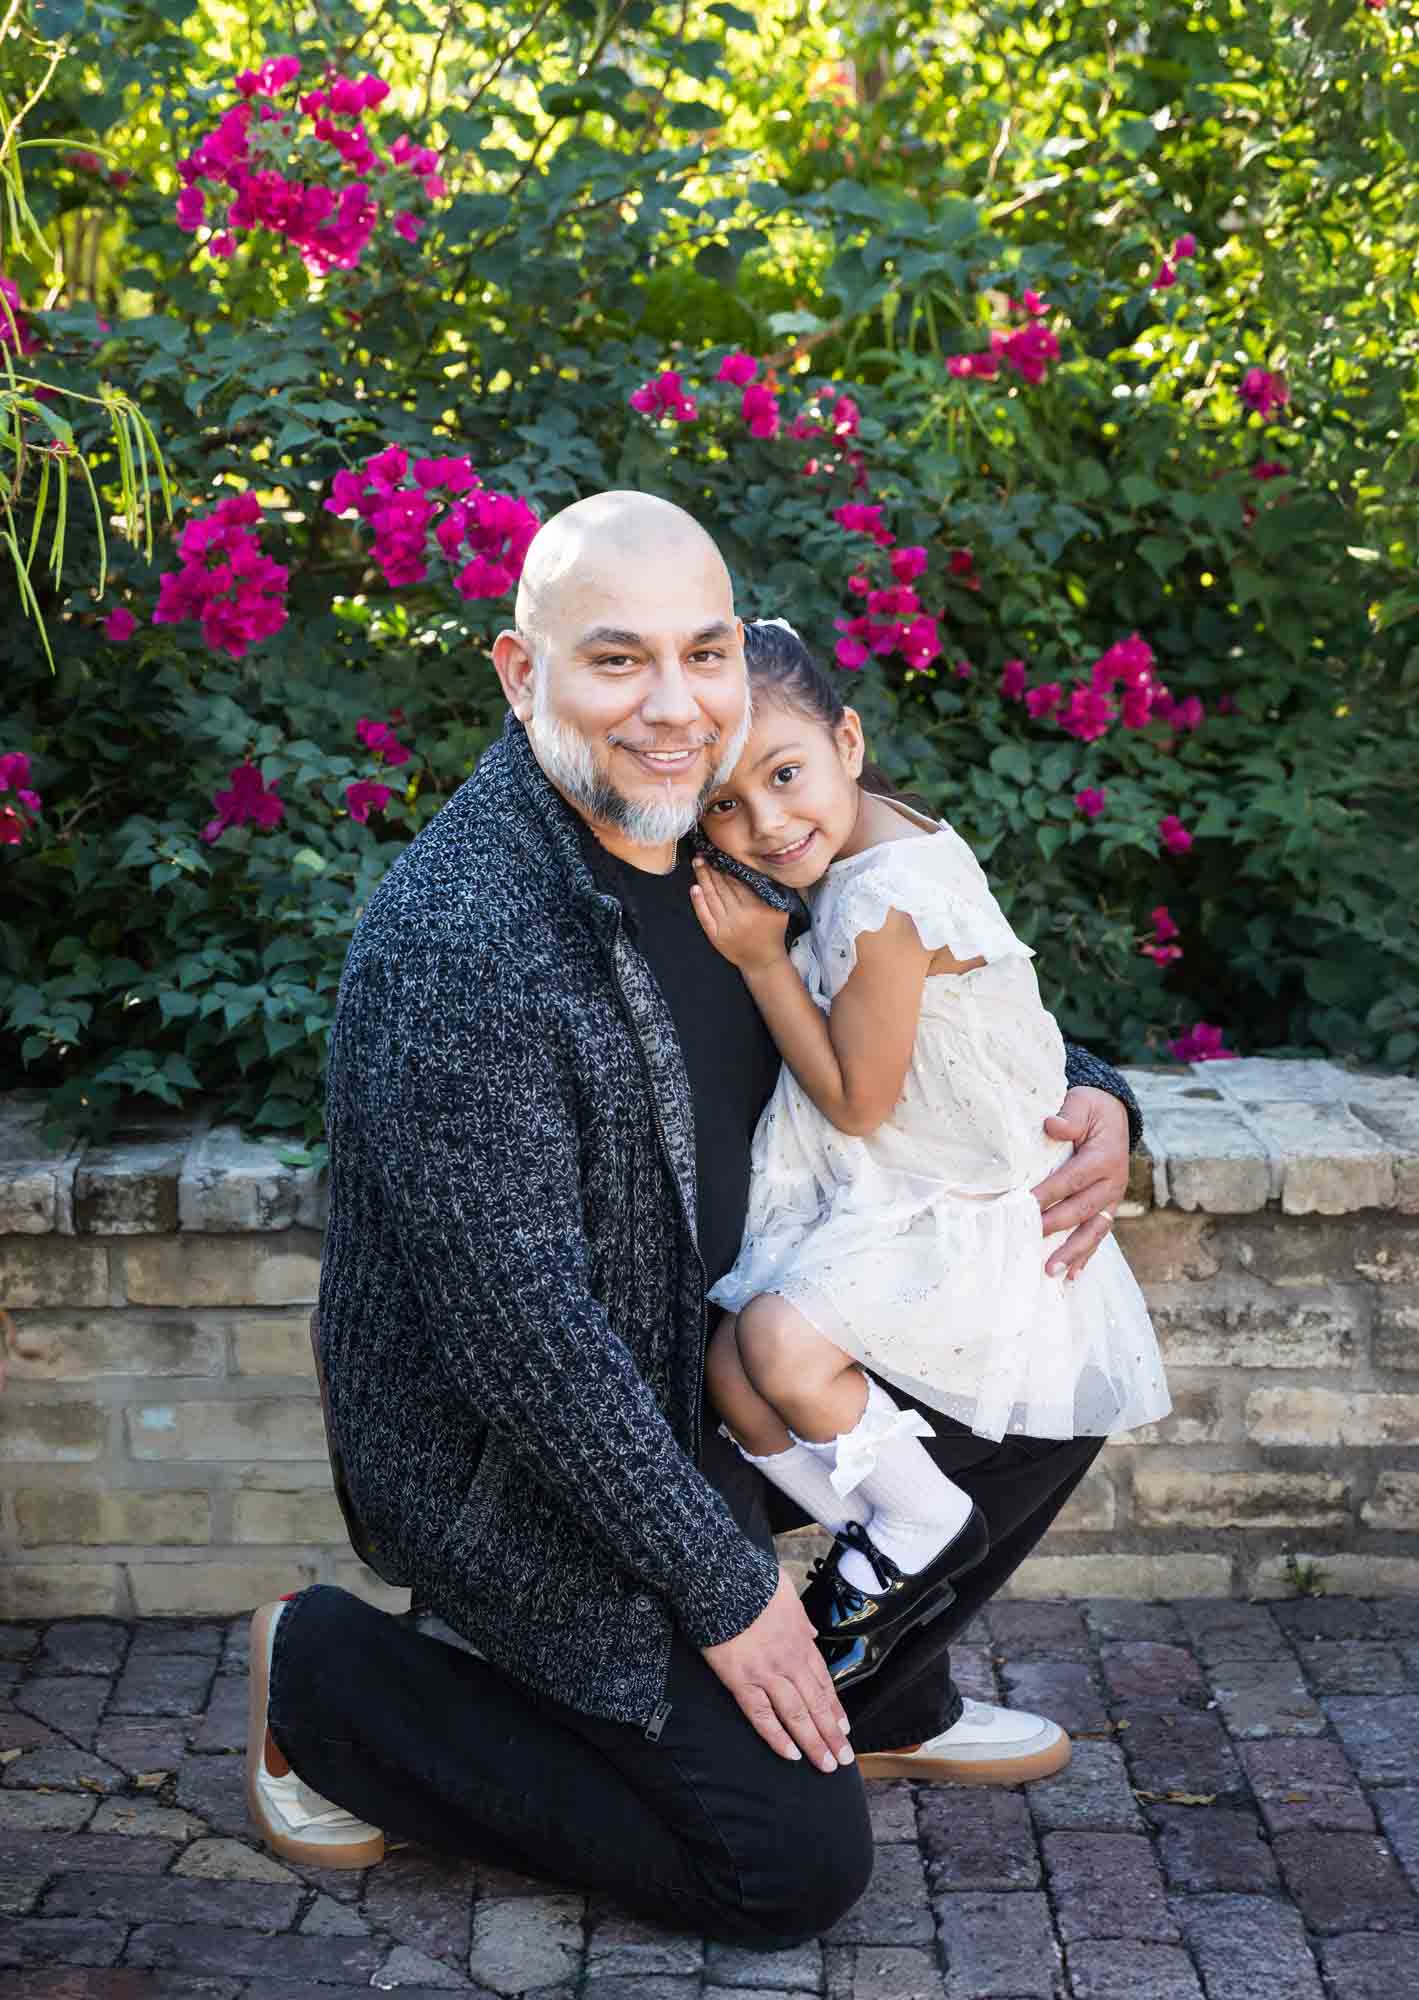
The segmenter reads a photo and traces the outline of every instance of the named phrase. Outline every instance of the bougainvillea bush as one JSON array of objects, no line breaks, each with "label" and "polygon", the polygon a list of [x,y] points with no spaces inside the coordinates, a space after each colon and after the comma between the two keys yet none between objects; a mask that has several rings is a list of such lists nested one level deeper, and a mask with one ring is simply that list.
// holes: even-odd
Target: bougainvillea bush
[{"label": "bougainvillea bush", "polygon": [[[333,993],[358,910],[400,849],[466,776],[502,721],[488,654],[539,519],[589,490],[637,485],[687,505],[721,541],[746,615],[785,614],[812,639],[866,719],[877,758],[973,840],[1071,1032],[1129,1060],[1295,1051],[1408,1067],[1419,1051],[1415,515],[1415,31],[1381,5],[1274,18],[1255,9],[1006,4],[957,28],[931,8],[790,10],[705,6],[322,7],[318,25],[259,6],[234,16],[174,6],[67,12],[73,44],[26,118],[25,188],[44,237],[5,240],[0,381],[28,382],[6,489],[54,664],[33,618],[9,620],[0,743],[0,1084],[42,1086],[63,1119],[100,1129],[147,1100],[208,1099],[255,1127],[315,1138]],[[60,563],[48,566],[58,456],[82,452],[102,495],[154,469],[117,462],[97,385],[132,396],[159,443],[177,504],[149,553],[110,531],[102,590],[94,510],[70,509]],[[25,42],[34,87],[49,55]]]}]

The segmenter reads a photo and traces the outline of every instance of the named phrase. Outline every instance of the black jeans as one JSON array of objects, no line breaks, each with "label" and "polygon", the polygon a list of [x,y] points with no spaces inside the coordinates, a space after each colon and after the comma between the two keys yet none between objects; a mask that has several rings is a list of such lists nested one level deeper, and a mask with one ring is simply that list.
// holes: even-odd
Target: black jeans
[{"label": "black jeans", "polygon": [[[763,1744],[698,1652],[676,1639],[666,1696],[671,1712],[657,1743],[636,1726],[593,1719],[529,1691],[486,1663],[337,1589],[316,1586],[293,1599],[277,1626],[269,1719],[278,1746],[308,1785],[386,1832],[588,1891],[599,1890],[656,1921],[757,1950],[783,1949],[825,1930],[858,1899],[871,1873],[872,1845],[861,1781],[854,1766],[829,1775],[780,1758]],[[904,1748],[949,1727],[961,1710],[949,1673],[949,1643],[1030,1551],[1099,1450],[1102,1440],[988,1442],[928,1411],[936,1436],[927,1449],[977,1500],[992,1528],[992,1549],[949,1612],[901,1644],[879,1676],[845,1695],[857,1751]],[[747,1535],[764,1545],[772,1534],[764,1481],[722,1439],[709,1435],[702,1461]]]},{"label": "black jeans", "polygon": [[592,1719],[526,1689],[486,1663],[336,1588],[317,1586],[291,1600],[277,1625],[268,1716],[276,1742],[300,1778],[385,1832],[587,1891],[606,1891],[624,1907],[677,1929],[759,1951],[789,1948],[826,1930],[859,1899],[872,1873],[872,1840],[861,1779],[853,1766],[830,1774],[780,1758],[758,1737],[698,1651],[675,1639],[666,1696],[671,1706],[659,1741],[649,1741],[640,1726]]}]

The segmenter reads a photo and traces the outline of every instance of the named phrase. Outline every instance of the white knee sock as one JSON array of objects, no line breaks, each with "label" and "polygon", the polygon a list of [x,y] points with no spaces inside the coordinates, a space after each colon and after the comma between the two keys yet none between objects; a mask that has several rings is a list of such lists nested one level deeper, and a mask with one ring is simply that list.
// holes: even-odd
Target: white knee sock
[{"label": "white knee sock", "polygon": [[758,1468],[769,1481],[795,1501],[817,1522],[832,1533],[837,1533],[850,1521],[866,1523],[870,1507],[855,1493],[843,1497],[833,1488],[830,1464],[817,1455],[819,1449],[796,1440],[790,1447],[779,1453],[758,1457],[739,1447],[742,1456]]},{"label": "white knee sock", "polygon": [[[925,1420],[912,1410],[900,1410],[877,1382],[869,1380],[868,1402],[855,1429],[826,1444],[806,1443],[805,1448],[831,1469],[833,1486],[848,1485],[850,1499],[868,1505],[867,1531],[878,1548],[908,1574],[922,1569],[966,1526],[973,1504],[968,1494],[938,1469],[919,1440],[933,1434]],[[866,1557],[850,1549],[840,1557],[840,1572],[854,1587],[873,1593],[882,1586]]]}]

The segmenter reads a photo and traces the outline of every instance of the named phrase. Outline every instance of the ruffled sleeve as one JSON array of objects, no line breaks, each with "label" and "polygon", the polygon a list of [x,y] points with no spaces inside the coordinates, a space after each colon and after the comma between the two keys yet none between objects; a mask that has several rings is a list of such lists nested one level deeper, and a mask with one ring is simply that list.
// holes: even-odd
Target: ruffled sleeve
[{"label": "ruffled sleeve", "polygon": [[1034,954],[1014,933],[991,892],[982,869],[967,844],[945,824],[935,835],[885,843],[834,867],[820,891],[814,907],[814,947],[826,995],[834,998],[856,967],[858,936],[880,930],[894,909],[912,918],[924,948],[932,952],[945,947],[958,959],[984,958],[989,963],[1008,957],[1032,958]]}]

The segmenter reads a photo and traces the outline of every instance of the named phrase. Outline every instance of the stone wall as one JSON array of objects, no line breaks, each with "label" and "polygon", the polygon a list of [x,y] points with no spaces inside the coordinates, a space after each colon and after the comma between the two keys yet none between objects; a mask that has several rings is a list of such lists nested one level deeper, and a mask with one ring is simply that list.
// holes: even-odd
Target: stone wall
[{"label": "stone wall", "polygon": [[[1287,1595],[1297,1581],[1358,1595],[1419,1589],[1419,1083],[1349,1075],[1327,1064],[1248,1061],[1129,1073],[1146,1108],[1149,1154],[1138,1158],[1118,1233],[1155,1311],[1176,1405],[1166,1422],[1111,1444],[1012,1588],[1026,1597]],[[107,1147],[52,1154],[40,1142],[41,1103],[19,1095],[0,1101],[0,1303],[10,1311],[9,1387],[0,1406],[0,1615],[231,1613],[315,1579],[341,1582],[387,1604],[402,1601],[351,1556],[330,1483],[306,1329],[317,1280],[324,1193],[316,1177],[228,1129],[154,1122]]]}]

